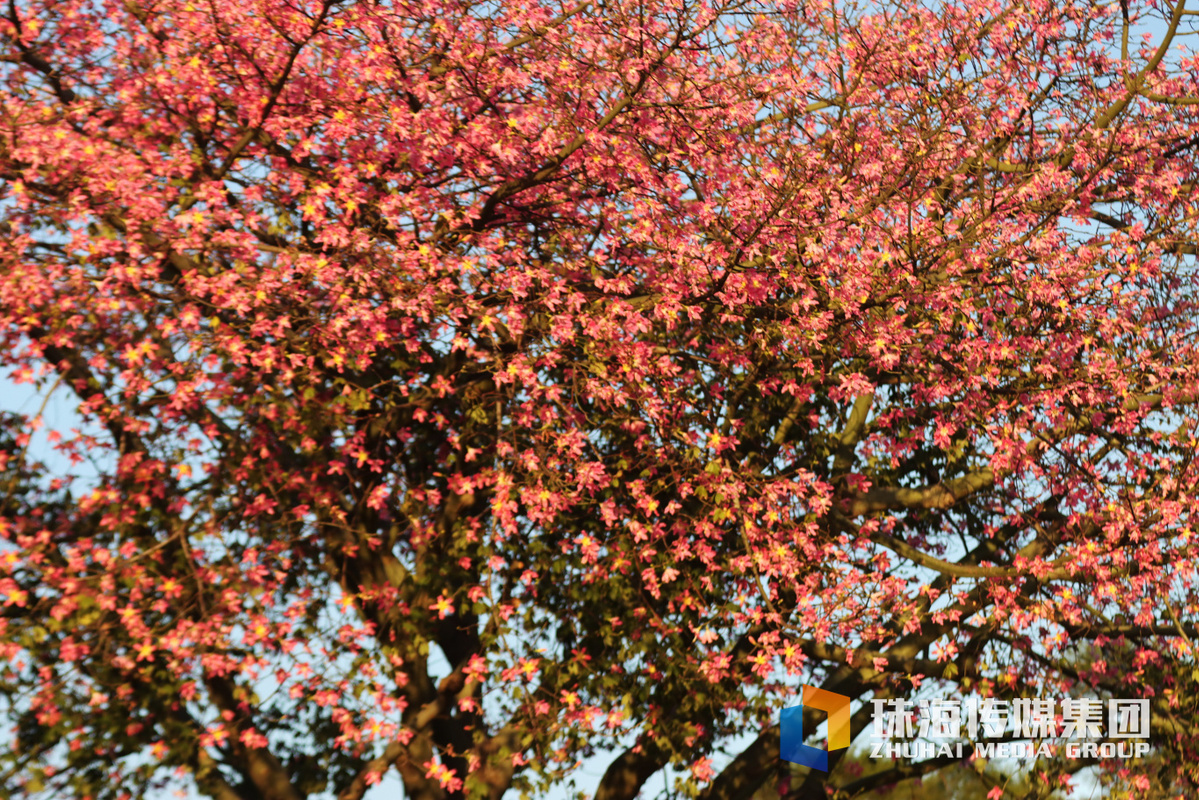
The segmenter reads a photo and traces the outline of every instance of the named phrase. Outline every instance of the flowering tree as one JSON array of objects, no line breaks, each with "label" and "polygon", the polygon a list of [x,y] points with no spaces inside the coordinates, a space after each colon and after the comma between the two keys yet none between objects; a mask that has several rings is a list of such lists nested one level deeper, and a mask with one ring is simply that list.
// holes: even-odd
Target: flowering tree
[{"label": "flowering tree", "polygon": [[[41,417],[8,415],[0,441],[0,689],[13,730],[3,768],[8,793],[127,798],[183,782],[219,800],[358,799],[392,770],[414,800],[546,790],[595,752],[613,753],[595,798],[632,798],[661,770],[706,799],[746,797],[778,772],[778,711],[804,682],[858,699],[908,697],[923,684],[973,696],[1049,693],[1152,697],[1154,761],[1180,787],[1195,756],[1196,399],[1197,73],[1185,0],[883,2],[447,0],[10,0],[3,11],[0,113],[0,358],[15,380],[73,399],[81,422],[30,448]],[[943,766],[934,761],[884,770],[857,789]],[[783,789],[786,795],[825,795],[820,773]],[[1148,786],[1143,768],[1120,761],[1106,775]],[[1046,768],[1046,788],[1085,765],[1062,759]]]}]

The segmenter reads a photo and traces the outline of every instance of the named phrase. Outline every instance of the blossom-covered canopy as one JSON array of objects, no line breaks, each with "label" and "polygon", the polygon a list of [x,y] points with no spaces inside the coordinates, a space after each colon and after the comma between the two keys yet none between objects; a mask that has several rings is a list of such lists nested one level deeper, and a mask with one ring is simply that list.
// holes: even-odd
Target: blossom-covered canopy
[{"label": "blossom-covered canopy", "polygon": [[[1185,782],[1195,760],[1196,299],[1198,71],[1185,0],[950,0],[930,4],[844,0],[491,0],[20,0],[0,12],[0,360],[12,379],[76,410],[50,431],[31,407],[6,415],[0,441],[0,705],[14,729],[4,781],[24,795],[124,798],[182,782],[220,800],[357,799],[390,774],[414,800],[538,791],[567,779],[583,757],[613,752],[595,798],[632,798],[663,770],[703,798],[745,797],[778,770],[778,712],[805,682],[858,700],[942,694],[1151,697],[1155,762],[1108,764],[1105,780]],[[1044,767],[1054,780],[1083,766],[1064,760]],[[821,774],[790,789],[823,794]]]}]

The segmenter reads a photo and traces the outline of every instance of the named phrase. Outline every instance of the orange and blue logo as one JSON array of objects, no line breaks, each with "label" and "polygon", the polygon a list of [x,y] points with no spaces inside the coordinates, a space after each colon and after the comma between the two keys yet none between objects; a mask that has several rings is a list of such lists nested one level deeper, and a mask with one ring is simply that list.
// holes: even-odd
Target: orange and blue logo
[{"label": "orange and blue logo", "polygon": [[[848,748],[851,742],[850,729],[850,698],[805,684],[802,688],[801,705],[783,709],[780,715],[780,756],[784,760],[828,773],[828,752]],[[828,714],[827,750],[804,744],[803,715],[805,708],[824,711]]]}]

